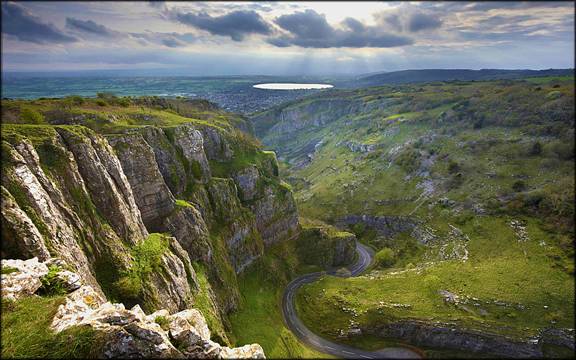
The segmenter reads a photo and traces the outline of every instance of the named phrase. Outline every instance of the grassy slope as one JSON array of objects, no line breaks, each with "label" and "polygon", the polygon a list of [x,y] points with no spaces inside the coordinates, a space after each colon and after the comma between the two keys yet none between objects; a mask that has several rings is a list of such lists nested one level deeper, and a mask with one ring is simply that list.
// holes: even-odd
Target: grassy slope
[{"label": "grassy slope", "polygon": [[49,328],[58,307],[64,300],[64,296],[44,297],[35,296],[12,302],[2,301],[2,347],[1,354],[3,358],[85,358],[95,356],[90,352],[97,347],[93,345],[98,339],[94,331],[89,328],[76,327],[68,329],[58,334],[54,334]]},{"label": "grassy slope", "polygon": [[[379,239],[370,231],[359,232],[360,239],[378,249],[386,246],[394,248],[397,259],[393,269],[375,270],[364,277],[346,280],[327,277],[320,282],[306,286],[299,294],[299,310],[305,323],[319,333],[338,341],[337,330],[347,328],[352,315],[341,310],[343,306],[358,309],[359,317],[354,319],[365,324],[402,318],[411,318],[459,322],[464,326],[521,337],[532,336],[542,327],[571,327],[574,321],[573,228],[570,218],[573,214],[574,180],[573,156],[569,155],[574,132],[573,123],[565,121],[570,109],[561,108],[560,120],[552,116],[554,103],[574,96],[573,79],[551,78],[546,81],[537,78],[533,85],[517,82],[489,82],[387,87],[359,90],[351,96],[372,101],[379,96],[401,100],[383,110],[348,116],[330,123],[322,128],[312,128],[285,139],[272,135],[263,139],[268,146],[295,149],[278,155],[291,160],[308,140],[323,138],[324,142],[309,166],[297,171],[283,165],[291,178],[302,216],[332,221],[345,214],[404,215],[412,214],[425,221],[439,236],[439,242],[423,249],[405,252],[407,236],[395,241]],[[441,261],[438,254],[440,246],[452,247],[448,224],[457,226],[470,238],[466,244],[470,259]],[[459,295],[479,299],[466,305],[467,310],[444,304],[438,290],[448,290]],[[368,154],[353,153],[343,145],[344,141],[380,145],[376,151]],[[509,224],[511,219],[523,220],[526,224],[529,241],[519,242]],[[369,348],[381,346],[383,339],[361,337],[348,340],[356,345]],[[430,198],[420,197],[423,189],[416,187],[426,179],[434,182],[434,193]],[[419,176],[417,169],[432,153],[434,161],[427,169],[430,175]],[[388,307],[378,310],[381,302],[411,304],[410,310]],[[456,211],[441,205],[435,201],[442,197],[457,201]],[[479,216],[471,208],[477,203],[487,210],[487,215]],[[529,152],[535,141],[542,145],[541,153],[534,155]],[[530,206],[530,198],[540,198],[540,207]],[[521,180],[525,188],[519,191],[512,187]],[[450,161],[458,164],[458,171],[449,170]],[[407,142],[425,135],[423,141],[412,143]],[[494,301],[510,303],[509,307],[497,305]],[[411,161],[410,154],[415,152],[417,161]],[[441,122],[442,112],[448,119]]]}]

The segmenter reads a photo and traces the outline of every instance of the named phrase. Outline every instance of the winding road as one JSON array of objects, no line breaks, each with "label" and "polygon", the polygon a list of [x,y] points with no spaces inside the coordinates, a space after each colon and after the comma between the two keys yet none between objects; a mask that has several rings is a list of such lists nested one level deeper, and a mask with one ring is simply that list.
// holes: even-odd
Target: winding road
[{"label": "winding road", "polygon": [[318,351],[342,358],[369,359],[396,358],[421,358],[420,354],[407,348],[397,347],[389,347],[374,351],[368,351],[332,342],[321,337],[315,334],[307,328],[297,316],[294,303],[295,294],[300,287],[305,284],[314,282],[325,274],[344,277],[357,276],[360,274],[371,264],[373,256],[373,251],[369,248],[357,242],[356,249],[358,256],[357,262],[348,268],[351,274],[345,276],[338,274],[335,270],[324,272],[320,272],[310,273],[297,278],[288,284],[285,290],[282,301],[282,309],[284,320],[287,326],[296,336],[301,341],[307,344]]}]

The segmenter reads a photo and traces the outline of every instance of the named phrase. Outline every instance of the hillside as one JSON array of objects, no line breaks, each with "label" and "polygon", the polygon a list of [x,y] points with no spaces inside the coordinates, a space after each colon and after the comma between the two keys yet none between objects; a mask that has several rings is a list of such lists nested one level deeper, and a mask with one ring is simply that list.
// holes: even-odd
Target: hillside
[{"label": "hillside", "polygon": [[423,69],[421,70],[410,70],[398,71],[362,76],[357,80],[357,86],[375,86],[391,84],[420,83],[438,81],[483,81],[503,79],[517,79],[531,77],[547,77],[554,76],[559,77],[574,76],[574,69],[525,70],[484,69],[479,70],[457,69]]},{"label": "hillside", "polygon": [[573,351],[574,294],[574,77],[536,77],[520,80],[393,85],[353,90],[337,90],[281,105],[253,116],[255,131],[267,148],[277,151],[281,171],[292,185],[300,215],[321,220],[352,232],[377,252],[374,268],[362,277],[344,279],[326,276],[319,282],[304,286],[298,296],[298,313],[308,328],[328,339],[367,349],[376,349],[395,341],[423,348],[429,356],[474,356],[474,352],[506,357],[516,352],[531,356],[563,356]]},{"label": "hillside", "polygon": [[[10,319],[9,324],[2,327],[3,356],[87,356],[63,349],[61,339],[47,328],[54,313],[71,322],[57,328],[76,327],[83,315],[74,323],[73,310],[93,306],[92,331],[69,330],[81,350],[94,340],[91,351],[122,356],[137,356],[238,357],[264,355],[259,345],[230,350],[210,341],[228,345],[236,343],[237,332],[229,322],[229,315],[243,307],[246,288],[240,280],[248,269],[274,255],[269,249],[310,241],[308,250],[318,246],[329,255],[316,259],[302,258],[302,264],[330,265],[334,261],[351,261],[354,235],[342,238],[315,232],[314,226],[301,226],[290,186],[280,179],[275,153],[263,150],[252,134],[251,123],[241,116],[225,112],[206,101],[146,97],[132,98],[101,94],[96,98],[69,97],[62,99],[2,100],[2,263],[3,295],[10,295],[11,301],[3,299],[3,309]],[[179,318],[189,316],[191,309],[199,310],[205,325],[197,325],[198,336],[187,339],[190,348],[173,348],[184,341],[178,336],[185,330]],[[102,334],[100,326],[108,320],[97,316],[111,312],[112,305],[121,326],[139,317],[138,327],[115,327],[115,332]],[[22,340],[27,326],[36,326],[43,336]],[[298,265],[299,257],[293,255],[291,266],[284,271],[287,281]],[[84,286],[80,288],[61,283],[60,277],[71,277]],[[44,313],[30,322],[26,313],[44,308]],[[123,346],[113,348],[118,341],[130,342],[135,348]],[[62,315],[58,304],[71,304],[64,308],[72,313]],[[142,335],[139,331],[152,331],[152,338]],[[107,339],[103,345],[96,341],[103,336]],[[173,345],[168,340],[167,324]],[[241,339],[251,343],[259,339]],[[268,300],[274,303],[275,293]]]}]

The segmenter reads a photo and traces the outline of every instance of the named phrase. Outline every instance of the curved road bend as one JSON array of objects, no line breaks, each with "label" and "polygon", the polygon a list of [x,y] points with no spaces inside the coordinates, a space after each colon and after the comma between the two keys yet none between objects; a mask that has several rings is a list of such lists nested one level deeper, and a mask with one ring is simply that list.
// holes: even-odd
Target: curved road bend
[{"label": "curved road bend", "polygon": [[[296,335],[299,340],[319,351],[342,358],[369,359],[396,358],[421,358],[421,355],[414,351],[407,348],[397,347],[390,347],[374,351],[368,351],[332,342],[321,337],[315,334],[307,328],[297,316],[294,303],[294,298],[297,291],[302,285],[316,281],[322,274],[327,274],[338,276],[335,271],[330,271],[326,272],[320,272],[310,273],[297,278],[288,284],[285,290],[282,301],[282,310],[285,322],[290,330]],[[365,246],[357,242],[356,247],[358,255],[358,261],[349,268],[351,276],[357,276],[365,270],[371,263],[373,256],[372,250]]]}]

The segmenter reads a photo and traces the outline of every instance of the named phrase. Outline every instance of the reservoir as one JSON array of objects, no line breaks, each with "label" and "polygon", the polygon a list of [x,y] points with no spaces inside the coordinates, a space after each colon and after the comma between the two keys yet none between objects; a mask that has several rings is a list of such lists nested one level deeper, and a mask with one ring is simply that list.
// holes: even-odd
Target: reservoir
[{"label": "reservoir", "polygon": [[334,85],[326,84],[320,84],[298,83],[265,83],[253,85],[254,88],[262,89],[275,90],[288,90],[321,89],[325,89],[332,88]]}]

